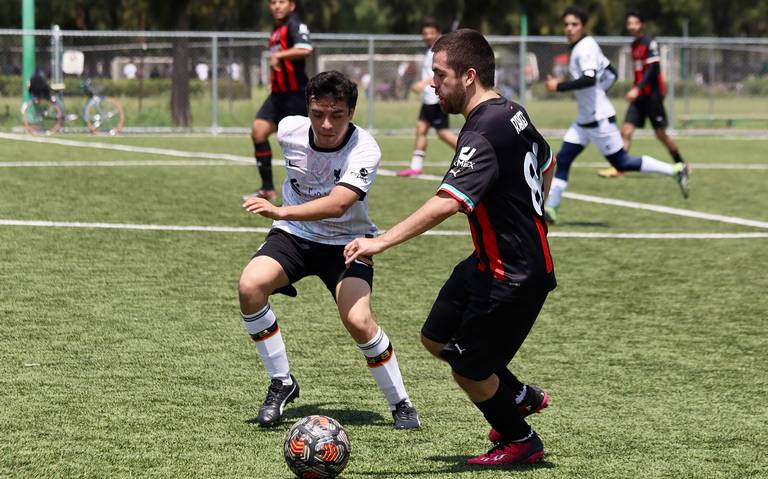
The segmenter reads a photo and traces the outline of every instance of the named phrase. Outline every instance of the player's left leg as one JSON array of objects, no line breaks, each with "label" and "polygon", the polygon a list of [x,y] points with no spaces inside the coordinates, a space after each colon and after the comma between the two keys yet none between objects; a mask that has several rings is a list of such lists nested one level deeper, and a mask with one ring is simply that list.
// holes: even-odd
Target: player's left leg
[{"label": "player's left leg", "polygon": [[374,319],[370,305],[372,273],[372,266],[355,262],[350,266],[336,286],[335,295],[340,317],[345,327],[365,357],[370,371],[380,389],[388,402],[393,416],[395,429],[414,429],[420,427],[419,417],[406,392],[398,362],[391,343],[387,335]]},{"label": "player's left leg", "polygon": [[415,134],[415,143],[414,148],[410,162],[409,168],[396,172],[397,176],[413,176],[421,174],[423,167],[423,162],[426,154],[427,142],[427,135],[429,128],[429,124],[425,119],[419,118],[416,125]]},{"label": "player's left leg", "polygon": [[457,143],[458,137],[450,128],[444,127],[446,128],[442,128],[436,129],[436,133],[439,138],[440,139],[453,149],[455,150]]},{"label": "player's left leg", "polygon": [[563,194],[566,190],[568,185],[569,171],[571,165],[589,142],[589,138],[585,128],[573,123],[564,136],[563,143],[559,151],[556,155],[557,167],[544,208],[546,221],[550,224],[556,223],[556,214],[562,198]]}]

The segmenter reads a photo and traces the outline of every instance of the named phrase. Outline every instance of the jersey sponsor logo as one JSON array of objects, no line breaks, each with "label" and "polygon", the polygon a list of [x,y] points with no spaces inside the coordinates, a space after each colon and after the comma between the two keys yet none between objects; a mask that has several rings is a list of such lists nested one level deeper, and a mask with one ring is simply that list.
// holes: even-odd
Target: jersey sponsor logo
[{"label": "jersey sponsor logo", "polygon": [[353,176],[359,179],[367,182],[368,180],[367,178],[369,174],[369,172],[366,168],[362,167],[359,171],[355,172],[352,173]]},{"label": "jersey sponsor logo", "polygon": [[289,159],[287,160],[288,166],[289,167],[294,168],[298,168],[298,164],[293,162],[293,161]]},{"label": "jersey sponsor logo", "polygon": [[302,24],[299,25],[299,29],[298,30],[300,35],[309,35],[310,32],[308,27],[307,24],[302,23]]},{"label": "jersey sponsor logo", "polygon": [[528,126],[528,122],[524,116],[522,111],[518,111],[510,120],[516,130],[518,134]]},{"label": "jersey sponsor logo", "polygon": [[301,186],[297,179],[293,178],[290,181],[291,189],[298,195],[307,198],[313,199],[323,197],[328,195],[328,191],[324,191],[318,190],[313,191],[311,187],[306,190],[308,191],[302,191]]},{"label": "jersey sponsor logo", "polygon": [[455,177],[462,171],[467,168],[474,169],[475,162],[471,161],[472,156],[476,153],[477,149],[469,146],[464,146],[459,153],[452,166],[455,167],[448,171]]}]

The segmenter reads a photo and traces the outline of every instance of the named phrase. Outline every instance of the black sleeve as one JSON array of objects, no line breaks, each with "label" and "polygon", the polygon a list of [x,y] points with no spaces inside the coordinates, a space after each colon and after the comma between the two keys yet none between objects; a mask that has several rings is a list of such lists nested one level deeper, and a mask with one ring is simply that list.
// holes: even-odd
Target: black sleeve
[{"label": "black sleeve", "polygon": [[295,47],[304,48],[312,48],[310,38],[310,33],[308,27],[298,19],[294,17],[289,23],[288,28],[289,42],[290,40],[289,48]]},{"label": "black sleeve", "polygon": [[476,132],[470,131],[462,134],[459,138],[454,159],[438,190],[446,193],[455,199],[461,204],[463,212],[467,214],[471,213],[498,177],[498,164],[495,151],[486,138]]},{"label": "black sleeve", "polygon": [[659,75],[660,71],[660,65],[657,61],[653,63],[649,64],[642,79],[637,83],[636,87],[642,90],[648,82],[655,78]]},{"label": "black sleeve", "polygon": [[586,88],[590,87],[595,85],[597,80],[594,71],[589,70],[592,72],[592,76],[587,75],[590,72],[585,72],[585,75],[577,79],[569,81],[560,82],[557,86],[557,91],[567,91]]}]

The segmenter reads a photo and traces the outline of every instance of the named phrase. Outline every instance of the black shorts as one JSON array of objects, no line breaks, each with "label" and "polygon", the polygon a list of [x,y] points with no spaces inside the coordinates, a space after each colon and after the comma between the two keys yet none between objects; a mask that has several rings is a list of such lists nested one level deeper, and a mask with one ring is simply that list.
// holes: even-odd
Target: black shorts
[{"label": "black shorts", "polygon": [[428,105],[426,104],[422,104],[418,119],[427,122],[428,124],[436,129],[442,129],[449,128],[449,117],[447,113],[443,112],[438,104]]},{"label": "black shorts", "polygon": [[639,97],[629,105],[625,118],[625,123],[632,124],[639,128],[643,128],[647,117],[651,124],[654,129],[668,127],[667,115],[663,103],[663,97],[656,95],[645,95]]},{"label": "black shorts", "polygon": [[271,93],[256,114],[256,118],[259,119],[270,121],[277,125],[283,118],[294,115],[307,116],[308,112],[304,92],[292,92],[290,93]]},{"label": "black shorts", "polygon": [[529,333],[549,292],[545,290],[533,291],[511,301],[501,301],[481,292],[473,292],[471,285],[476,262],[470,258],[457,265],[441,290],[422,328],[421,334],[432,341],[445,344],[441,355],[459,375],[478,381],[486,379],[496,372],[507,367]]},{"label": "black shorts", "polygon": [[[329,245],[310,241],[288,233],[279,229],[273,228],[268,234],[264,242],[252,257],[266,256],[276,260],[282,267],[292,284],[307,276],[316,276],[320,278],[335,299],[336,287],[341,280],[348,277],[362,278],[372,289],[373,277],[373,261],[369,258],[353,262],[348,268],[345,264],[344,257],[344,245]],[[278,289],[276,293],[285,292]]]}]

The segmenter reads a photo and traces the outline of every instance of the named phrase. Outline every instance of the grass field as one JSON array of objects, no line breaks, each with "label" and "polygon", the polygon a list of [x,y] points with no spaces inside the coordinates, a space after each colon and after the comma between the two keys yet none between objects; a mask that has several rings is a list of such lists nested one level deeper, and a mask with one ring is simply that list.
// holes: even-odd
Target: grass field
[{"label": "grass field", "polygon": [[[545,442],[547,457],[534,467],[481,470],[464,465],[465,458],[487,449],[485,421],[451,380],[447,367],[430,357],[418,342],[418,332],[437,291],[455,264],[473,249],[469,236],[423,236],[378,257],[373,309],[396,347],[407,386],[425,424],[420,432],[394,432],[388,411],[358,351],[337,318],[331,298],[316,278],[299,282],[299,298],[273,297],[294,373],[302,383],[302,397],[287,410],[286,424],[269,431],[250,424],[268,386],[266,376],[239,317],[235,291],[240,271],[265,235],[259,232],[131,229],[116,224],[268,228],[269,221],[242,213],[240,196],[256,187],[256,168],[247,162],[179,158],[164,155],[87,148],[93,142],[251,156],[250,140],[236,137],[143,137],[103,138],[65,136],[85,143],[82,147],[0,140],[0,477],[221,477],[290,478],[282,457],[283,436],[293,420],[317,412],[335,417],[347,427],[354,448],[345,478],[747,478],[768,477],[768,338],[766,334],[768,238],[747,235],[768,232],[768,163],[764,157],[768,141],[719,138],[679,139],[681,151],[694,164],[691,199],[683,201],[673,180],[630,175],[618,180],[600,180],[590,164],[602,161],[591,146],[573,168],[569,192],[719,215],[706,219],[566,198],[550,238],[559,285],[549,298],[529,338],[510,366],[521,378],[549,390],[552,406],[530,420]],[[371,215],[381,228],[389,227],[434,193],[437,182],[379,176],[370,196]],[[394,170],[408,160],[411,138],[382,137],[383,169]],[[428,173],[442,174],[451,152],[431,141]],[[595,238],[589,234],[680,234],[683,238]],[[639,139],[633,149],[668,159],[657,141]],[[460,214],[438,227],[437,231],[467,231],[466,220]],[[716,237],[743,232],[745,237]]]}]

